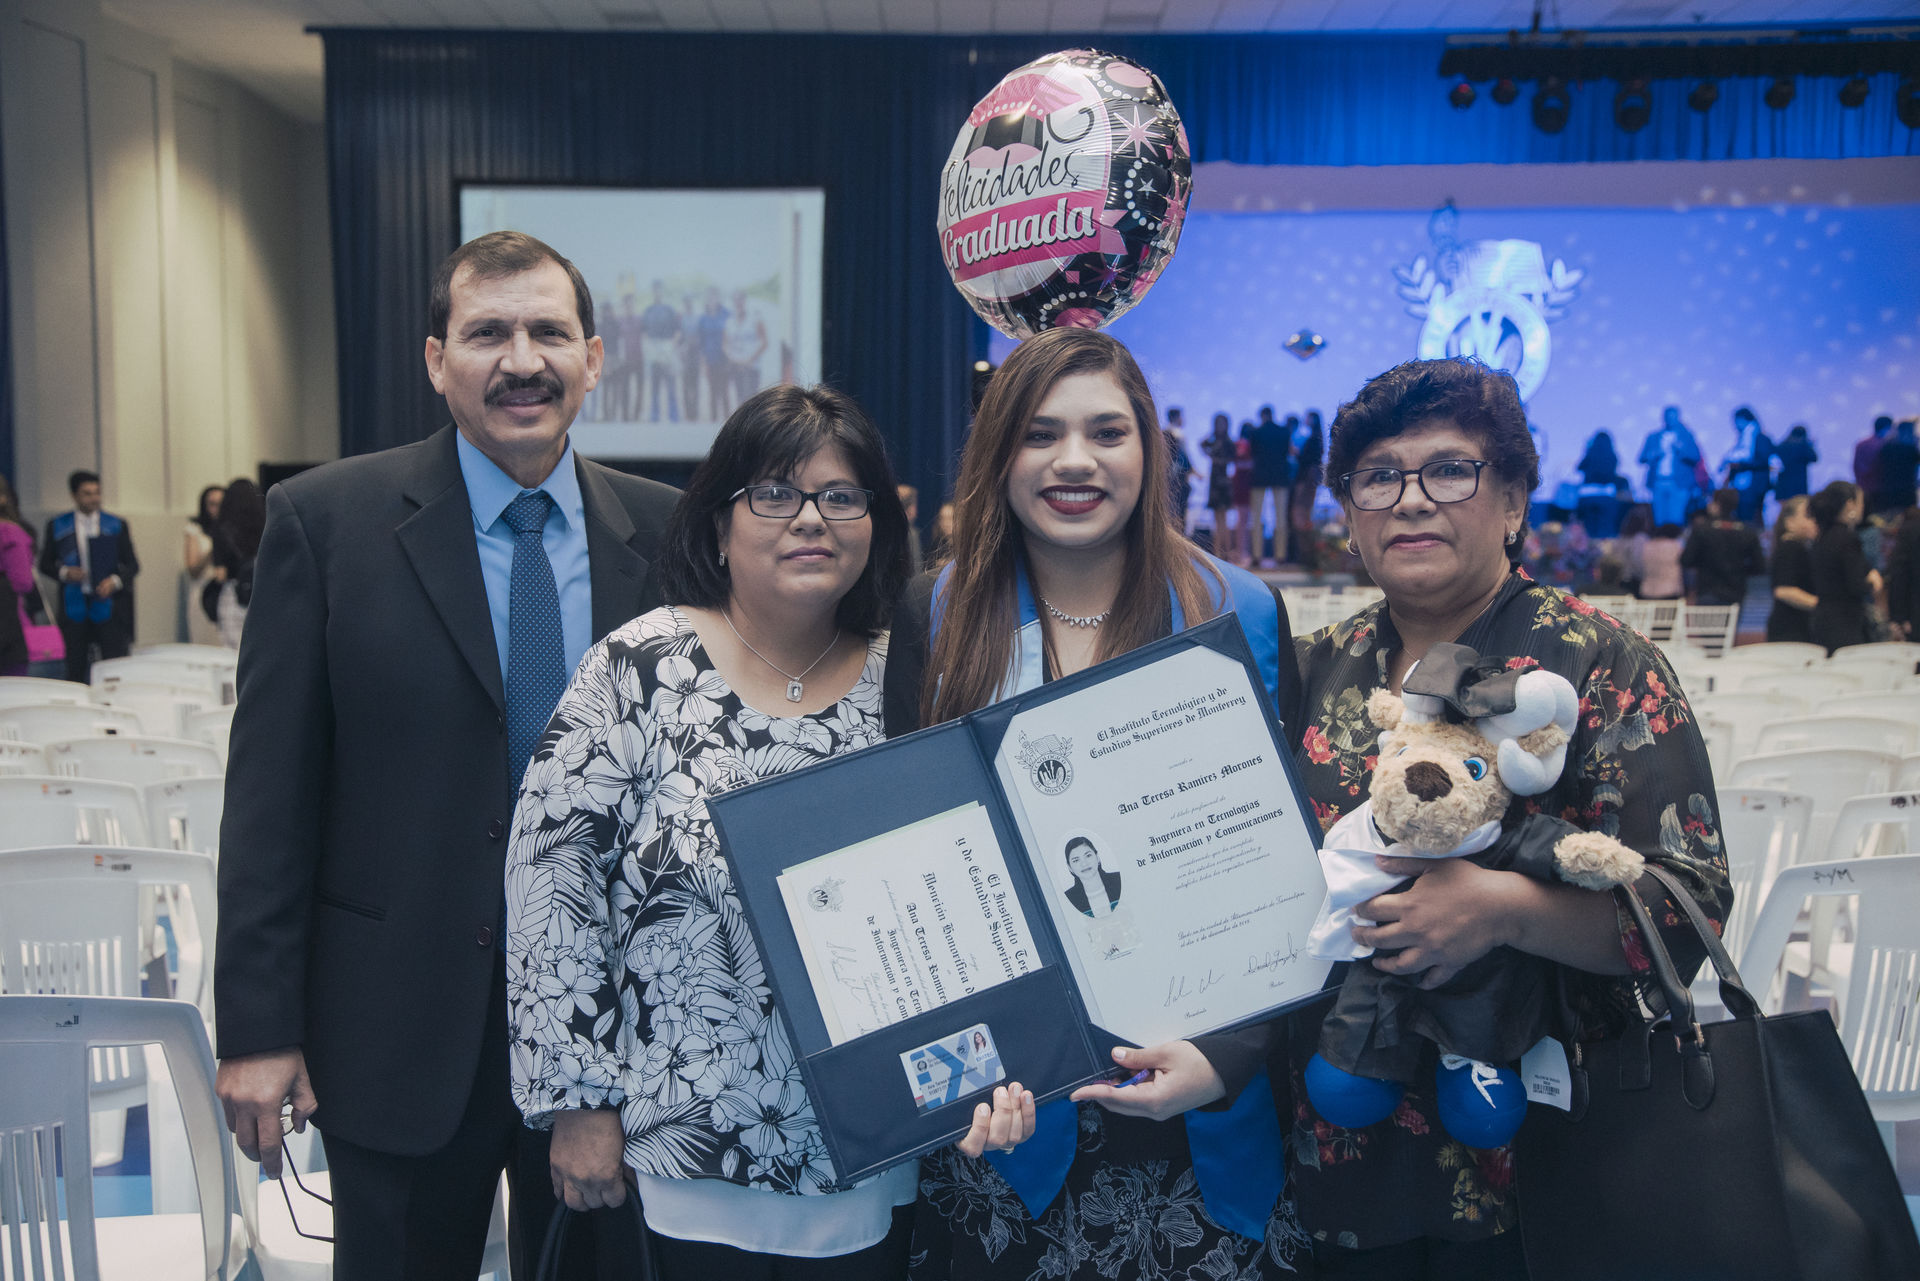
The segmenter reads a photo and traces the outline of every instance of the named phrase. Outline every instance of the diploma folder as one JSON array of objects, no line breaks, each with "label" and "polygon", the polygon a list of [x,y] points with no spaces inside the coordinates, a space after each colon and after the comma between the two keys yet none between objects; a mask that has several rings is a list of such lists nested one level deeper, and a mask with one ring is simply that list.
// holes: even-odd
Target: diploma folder
[{"label": "diploma folder", "polygon": [[[1305,865],[1290,869],[1311,916],[1325,892],[1317,858],[1319,833],[1245,635],[1229,613],[1130,653],[944,724],[712,798],[709,809],[836,1173],[841,1187],[959,1139],[967,1132],[976,1103],[991,1100],[992,1084],[1019,1081],[1040,1103],[1113,1076],[1112,1048],[1136,1043],[1093,1022],[1053,917],[1042,900],[1054,887],[1037,871],[995,763],[1011,722],[1022,713],[1199,647],[1234,659],[1262,713],[1267,737],[1290,793],[1275,804],[1295,830],[1262,832],[1304,852]],[[1026,919],[1037,968],[835,1045],[778,881],[787,869],[971,803],[983,806],[1004,855],[1012,888]],[[981,1025],[988,1027],[1004,1075],[932,1108],[917,1099],[904,1065],[910,1055]],[[1304,956],[1304,931],[1288,972],[1297,976],[1285,999],[1192,1034],[1219,1032],[1263,1020],[1318,996],[1328,965]],[[1115,706],[1103,714],[1122,722],[1126,708]]]}]

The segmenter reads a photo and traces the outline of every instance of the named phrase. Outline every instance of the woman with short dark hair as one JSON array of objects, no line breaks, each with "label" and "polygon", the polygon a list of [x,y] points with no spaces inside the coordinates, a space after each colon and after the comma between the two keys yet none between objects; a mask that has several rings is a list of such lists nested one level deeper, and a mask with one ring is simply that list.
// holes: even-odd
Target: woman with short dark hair
[{"label": "woman with short dark hair", "polygon": [[[1333,421],[1329,482],[1344,508],[1357,553],[1385,599],[1301,643],[1303,700],[1296,763],[1317,818],[1327,828],[1368,799],[1380,730],[1364,710],[1377,689],[1400,694],[1405,674],[1438,643],[1456,643],[1505,668],[1540,667],[1568,678],[1581,697],[1563,774],[1545,794],[1514,799],[1508,823],[1535,809],[1614,836],[1679,877],[1716,922],[1731,901],[1705,744],[1669,667],[1651,642],[1576,598],[1533,581],[1515,565],[1539,464],[1512,377],[1474,362],[1430,359],[1402,364],[1367,383]],[[1431,1065],[1415,1072],[1389,1114],[1337,1124],[1310,1107],[1301,1074],[1323,1044],[1324,1007],[1312,1007],[1287,1022],[1297,1102],[1290,1155],[1301,1224],[1314,1240],[1314,1261],[1332,1274],[1405,1278],[1523,1279],[1524,1171],[1516,1177],[1509,1147],[1470,1151],[1440,1126]],[[1377,951],[1367,965],[1435,988],[1503,946],[1548,959],[1600,1032],[1635,1010],[1633,976],[1648,971],[1644,948],[1610,895],[1481,867],[1469,859],[1381,859],[1382,867],[1412,883],[1361,905],[1356,941]],[[1677,964],[1691,977],[1702,947],[1650,876],[1626,891],[1643,896]]]},{"label": "woman with short dark hair", "polygon": [[[845,1192],[830,1192],[835,1176],[707,810],[709,797],[865,747],[882,739],[882,682],[891,601],[907,579],[906,519],[878,432],[852,399],[829,389],[780,386],[752,395],[727,419],[669,521],[657,567],[667,605],[627,623],[588,650],[526,772],[506,867],[513,1096],[531,1126],[552,1126],[555,1192],[577,1209],[621,1203],[626,1175],[636,1182],[663,1277],[785,1275],[780,1259],[830,1259],[834,1277],[888,1279],[903,1273],[918,1163],[905,1163]],[[1021,1140],[1031,1099],[1014,1084],[975,1116],[974,1148]]]}]

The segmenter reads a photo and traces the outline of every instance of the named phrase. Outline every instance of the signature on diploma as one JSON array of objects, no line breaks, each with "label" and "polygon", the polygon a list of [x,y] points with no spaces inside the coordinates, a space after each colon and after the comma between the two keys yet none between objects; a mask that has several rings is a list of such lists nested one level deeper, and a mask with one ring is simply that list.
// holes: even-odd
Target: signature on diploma
[{"label": "signature on diploma", "polygon": [[1167,994],[1162,1007],[1170,1007],[1189,998],[1202,996],[1227,976],[1215,974],[1210,968],[1205,975],[1196,979],[1190,975],[1180,974],[1170,977]]},{"label": "signature on diploma", "polygon": [[1249,955],[1244,976],[1251,976],[1264,972],[1269,972],[1277,970],[1296,961],[1302,955],[1302,950],[1294,944],[1290,933],[1285,948],[1276,948]]}]

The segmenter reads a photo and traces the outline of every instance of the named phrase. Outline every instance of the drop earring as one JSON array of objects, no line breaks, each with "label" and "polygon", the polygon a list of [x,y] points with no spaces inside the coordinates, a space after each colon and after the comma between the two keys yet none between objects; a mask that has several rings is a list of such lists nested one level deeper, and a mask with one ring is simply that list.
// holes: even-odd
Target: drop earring
[{"label": "drop earring", "polygon": [[723,550],[718,553],[718,564],[723,567],[727,565],[728,561],[727,555]]}]

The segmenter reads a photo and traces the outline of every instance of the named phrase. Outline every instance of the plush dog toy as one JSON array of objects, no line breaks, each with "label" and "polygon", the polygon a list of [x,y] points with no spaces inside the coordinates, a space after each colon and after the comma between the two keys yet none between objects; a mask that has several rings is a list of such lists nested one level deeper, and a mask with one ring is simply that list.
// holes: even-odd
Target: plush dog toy
[{"label": "plush dog toy", "polygon": [[[1598,890],[1631,882],[1642,873],[1643,856],[1618,841],[1540,813],[1506,821],[1514,797],[1545,793],[1561,775],[1579,700],[1567,679],[1542,670],[1508,671],[1500,664],[1484,664],[1465,646],[1437,646],[1406,677],[1404,698],[1379,689],[1368,700],[1367,715],[1382,731],[1369,799],[1329,829],[1320,852],[1330,893],[1308,940],[1317,959],[1354,961],[1373,953],[1352,938],[1358,904],[1411,883],[1377,868],[1375,857],[1470,858],[1479,865]],[[1546,960],[1502,947],[1477,960],[1440,988],[1422,992],[1413,978],[1384,974],[1368,964],[1350,968],[1305,1076],[1310,1100],[1324,1119],[1350,1129],[1372,1124],[1391,1114],[1432,1041],[1442,1052],[1437,1080],[1440,1119],[1447,1132],[1472,1148],[1498,1147],[1510,1142],[1525,1114],[1526,1092],[1510,1064],[1548,1032],[1550,965]]]}]

